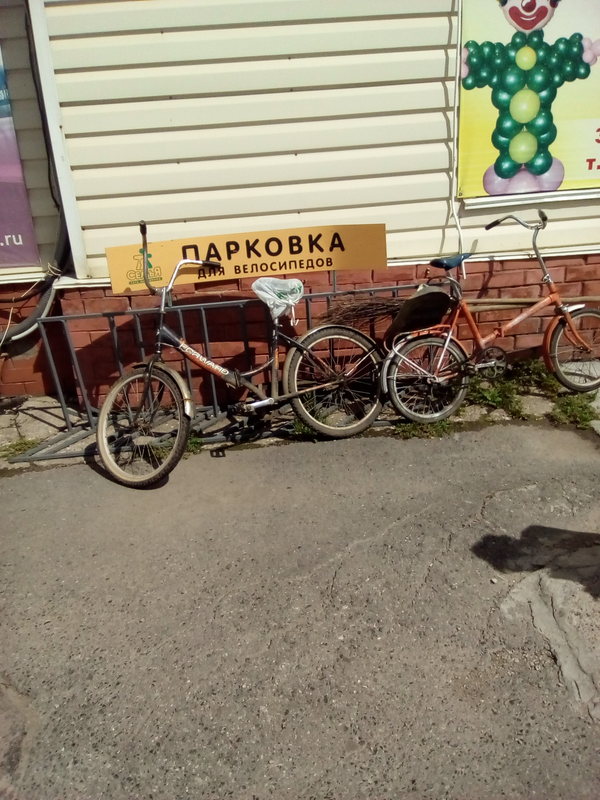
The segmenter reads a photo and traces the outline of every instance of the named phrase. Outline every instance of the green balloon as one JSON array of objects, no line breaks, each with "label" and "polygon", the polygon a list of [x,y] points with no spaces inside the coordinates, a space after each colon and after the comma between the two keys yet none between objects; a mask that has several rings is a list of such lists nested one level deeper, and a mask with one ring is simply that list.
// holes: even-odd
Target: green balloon
[{"label": "green balloon", "polygon": [[584,62],[580,62],[577,67],[577,77],[581,79],[585,79],[590,75],[591,69],[590,64]]},{"label": "green balloon", "polygon": [[514,94],[525,86],[526,80],[526,75],[522,70],[515,66],[507,69],[502,78],[502,87],[512,94]]},{"label": "green balloon", "polygon": [[481,46],[481,52],[483,57],[486,61],[490,61],[494,57],[495,51],[495,47],[493,43],[489,41],[485,41]]},{"label": "green balloon", "polygon": [[553,159],[548,150],[541,147],[531,161],[527,163],[527,167],[534,175],[542,175],[550,169]]},{"label": "green balloon", "polygon": [[552,85],[538,94],[541,104],[543,108],[551,106],[555,99],[557,94],[556,88]]},{"label": "green balloon", "polygon": [[546,148],[556,140],[557,134],[557,127],[553,124],[546,132],[538,136],[538,142],[541,148]]},{"label": "green balloon", "polygon": [[569,49],[569,45],[568,40],[564,37],[560,37],[555,43],[555,48],[556,52],[563,56],[567,54]]},{"label": "green balloon", "polygon": [[482,60],[481,55],[479,49],[476,51],[471,51],[467,59],[467,63],[471,69],[478,70],[482,65]]},{"label": "green balloon", "polygon": [[518,49],[524,46],[527,42],[527,35],[521,31],[517,31],[512,37],[511,44]]},{"label": "green balloon", "polygon": [[527,124],[526,127],[528,131],[538,138],[549,131],[553,124],[553,114],[547,109],[542,109],[536,116],[536,117]]},{"label": "green balloon", "polygon": [[542,66],[536,65],[529,74],[527,80],[527,86],[536,93],[538,93],[546,89],[551,83],[551,75],[548,69]]},{"label": "green balloon", "polygon": [[549,44],[543,41],[536,49],[538,58],[538,64],[547,63],[550,57],[551,53],[551,48]]},{"label": "green balloon", "polygon": [[531,70],[535,65],[537,61],[537,56],[535,50],[528,46],[524,46],[517,52],[515,60],[518,67],[525,71]]},{"label": "green balloon", "polygon": [[507,111],[509,107],[513,95],[498,87],[492,91],[491,98],[492,104],[498,109],[502,111]]},{"label": "green balloon", "polygon": [[535,49],[538,50],[543,43],[543,39],[544,33],[540,30],[536,30],[531,33],[528,38],[528,44]]},{"label": "green balloon", "polygon": [[482,88],[490,84],[493,74],[491,69],[487,66],[483,66],[479,71],[476,77],[476,84],[478,88]]},{"label": "green balloon", "polygon": [[507,152],[510,144],[510,139],[499,134],[496,129],[492,134],[491,140],[493,145],[498,151],[503,152]]},{"label": "green balloon", "polygon": [[511,139],[523,129],[523,125],[512,118],[511,114],[506,112],[499,115],[496,124],[496,129],[501,136]]},{"label": "green balloon", "polygon": [[530,89],[524,88],[517,92],[511,100],[509,110],[513,119],[522,124],[528,123],[534,119],[540,110],[541,103],[538,95]]},{"label": "green balloon", "polygon": [[552,80],[553,84],[556,88],[558,88],[563,85],[564,81],[564,79],[560,71],[556,71],[552,76]]},{"label": "green balloon", "polygon": [[563,62],[561,71],[563,78],[567,81],[573,81],[577,76],[577,68],[575,63],[571,60],[567,60]]},{"label": "green balloon", "polygon": [[502,178],[512,178],[518,171],[521,165],[513,160],[508,154],[501,154],[496,161],[494,165],[494,168],[497,175]]},{"label": "green balloon", "polygon": [[562,63],[562,57],[556,52],[551,51],[547,59],[548,65],[551,69],[558,69]]},{"label": "green balloon", "polygon": [[535,155],[538,149],[538,143],[536,137],[529,132],[525,130],[516,135],[512,140],[509,147],[509,155],[516,163],[524,164],[530,161]]},{"label": "green balloon", "polygon": [[471,72],[467,77],[463,79],[462,84],[466,90],[470,90],[476,88],[476,80],[474,75]]},{"label": "green balloon", "polygon": [[568,52],[569,56],[577,59],[580,58],[583,52],[583,48],[582,41],[571,38],[569,41],[569,47]]}]

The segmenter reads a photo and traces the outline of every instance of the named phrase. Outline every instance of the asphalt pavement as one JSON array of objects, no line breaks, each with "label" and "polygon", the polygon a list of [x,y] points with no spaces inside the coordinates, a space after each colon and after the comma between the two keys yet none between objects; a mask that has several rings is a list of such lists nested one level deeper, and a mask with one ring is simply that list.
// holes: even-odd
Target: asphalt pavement
[{"label": "asphalt pavement", "polygon": [[172,800],[176,798],[272,798],[512,800],[598,800],[600,782],[600,436],[539,421],[468,428],[442,439],[397,439],[390,431],[339,442],[307,442],[206,451],[183,460],[163,486],[147,491],[128,490],[107,480],[95,464],[72,461],[2,471],[4,522],[0,545],[0,721],[0,797],[15,800]]}]

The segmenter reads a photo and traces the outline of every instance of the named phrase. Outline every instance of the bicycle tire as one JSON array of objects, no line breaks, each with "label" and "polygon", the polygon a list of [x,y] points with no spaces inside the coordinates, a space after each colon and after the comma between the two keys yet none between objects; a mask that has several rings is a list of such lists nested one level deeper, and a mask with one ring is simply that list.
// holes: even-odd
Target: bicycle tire
[{"label": "bicycle tire", "polygon": [[185,413],[183,396],[176,382],[167,374],[158,368],[153,368],[145,397],[144,390],[148,369],[141,366],[119,379],[111,388],[99,413],[96,442],[100,459],[105,469],[116,482],[129,487],[144,488],[155,484],[171,472],[180,460],[185,450],[192,422]]},{"label": "bicycle tire", "polygon": [[590,344],[591,352],[587,354],[576,342],[568,341],[568,324],[561,319],[552,334],[548,345],[550,362],[557,379],[567,388],[577,392],[585,392],[597,390],[600,386],[600,310],[594,309],[581,309],[571,313],[571,318],[577,331]]},{"label": "bicycle tire", "polygon": [[[391,361],[387,374],[387,388],[391,403],[398,413],[413,422],[430,423],[445,419],[455,413],[464,400],[468,387],[468,377],[464,369],[468,356],[460,344],[454,340],[449,341],[445,350],[446,340],[441,337],[426,336],[410,339],[398,349],[397,354]],[[442,384],[434,379],[444,379],[445,374],[449,377]],[[434,370],[433,379],[430,370],[431,364],[437,365]]]},{"label": "bicycle tire", "polygon": [[[0,306],[10,304],[11,308],[6,314],[2,313],[2,321],[0,325],[0,343],[4,345],[17,340],[24,338],[32,333],[37,329],[39,320],[47,316],[55,298],[55,282],[58,275],[49,275],[40,281],[36,281],[22,294],[7,300],[0,300]],[[21,318],[18,308],[19,302],[24,302],[34,295],[40,295],[35,305],[24,309],[26,316]],[[19,321],[12,323],[16,311]]]},{"label": "bicycle tire", "polygon": [[[284,366],[284,391],[288,394],[304,393],[291,400],[292,407],[298,418],[315,432],[331,438],[346,438],[366,430],[378,416],[382,407],[379,382],[379,368],[381,357],[373,341],[358,331],[340,326],[325,326],[303,336],[301,342],[305,349],[297,348],[291,350]],[[304,391],[313,387],[313,391]]]}]

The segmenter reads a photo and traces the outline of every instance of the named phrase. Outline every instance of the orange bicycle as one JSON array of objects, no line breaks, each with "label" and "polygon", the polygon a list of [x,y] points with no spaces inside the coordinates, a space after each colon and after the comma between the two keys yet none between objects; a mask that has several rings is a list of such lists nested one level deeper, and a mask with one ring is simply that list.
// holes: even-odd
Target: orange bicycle
[{"label": "orange bicycle", "polygon": [[[545,212],[539,211],[539,222],[529,224],[511,214],[487,224],[486,231],[510,219],[533,232],[533,248],[543,275],[541,282],[548,292],[546,296],[507,322],[500,324],[487,337],[481,334],[458,279],[448,274],[453,270],[465,272],[464,263],[471,254],[465,253],[452,257],[434,259],[430,265],[447,271],[445,276],[432,278],[424,286],[448,286],[449,313],[441,323],[397,337],[383,365],[382,374],[392,404],[400,414],[412,421],[432,422],[444,419],[454,413],[464,400],[470,378],[477,373],[493,377],[503,372],[507,364],[506,352],[492,343],[497,339],[503,337],[527,318],[553,305],[555,314],[545,332],[542,344],[542,354],[547,367],[566,388],[578,392],[589,392],[600,388],[600,310],[585,308],[585,304],[565,305],[537,246],[537,237],[548,221]],[[461,319],[466,323],[474,342],[472,353],[468,353],[457,337],[458,324]]]}]

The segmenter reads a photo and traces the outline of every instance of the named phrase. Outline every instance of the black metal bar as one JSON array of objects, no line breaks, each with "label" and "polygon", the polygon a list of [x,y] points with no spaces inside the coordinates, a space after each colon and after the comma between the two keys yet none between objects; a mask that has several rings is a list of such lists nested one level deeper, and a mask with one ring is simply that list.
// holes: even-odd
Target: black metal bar
[{"label": "black metal bar", "polygon": [[64,325],[65,336],[74,371],[77,384],[79,388],[81,396],[89,424],[93,427],[95,424],[95,415],[90,402],[88,393],[84,381],[76,351],[73,344],[68,325]]},{"label": "black metal bar", "polygon": [[45,354],[49,364],[54,385],[63,414],[66,426],[69,431],[72,427],[69,412],[56,365],[49,343],[47,333],[45,327],[48,319],[39,319],[39,328]]},{"label": "black metal bar", "polygon": [[118,334],[114,316],[110,314],[106,314],[108,322],[110,336],[114,357],[120,377],[124,374],[124,367],[121,349],[118,340]]}]

